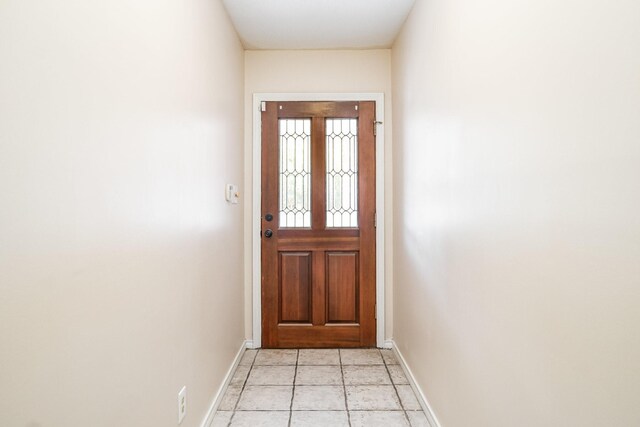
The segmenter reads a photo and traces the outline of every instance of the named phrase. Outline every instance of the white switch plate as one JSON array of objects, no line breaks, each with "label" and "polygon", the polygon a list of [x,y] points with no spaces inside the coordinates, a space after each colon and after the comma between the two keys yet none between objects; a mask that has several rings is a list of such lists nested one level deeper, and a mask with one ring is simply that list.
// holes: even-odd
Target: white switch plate
[{"label": "white switch plate", "polygon": [[184,387],[179,391],[178,396],[178,424],[181,424],[185,416],[186,416],[187,406],[186,386],[182,386]]},{"label": "white switch plate", "polygon": [[226,201],[231,203],[232,204],[238,204],[239,200],[239,197],[238,186],[234,184],[227,184],[225,188],[225,197]]}]

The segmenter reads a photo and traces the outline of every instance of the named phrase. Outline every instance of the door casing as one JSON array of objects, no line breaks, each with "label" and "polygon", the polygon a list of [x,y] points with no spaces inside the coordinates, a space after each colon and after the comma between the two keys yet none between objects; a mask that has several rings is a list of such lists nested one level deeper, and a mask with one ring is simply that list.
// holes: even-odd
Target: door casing
[{"label": "door casing", "polygon": [[261,210],[261,103],[268,101],[376,101],[376,118],[380,123],[377,128],[376,145],[376,209],[377,215],[376,244],[376,343],[379,348],[385,347],[385,263],[385,248],[384,244],[385,222],[384,178],[385,174],[384,143],[384,93],[255,93],[253,97],[252,109],[253,113],[252,159],[253,163],[252,174],[252,183],[253,189],[251,226],[250,230],[252,246],[252,341],[248,343],[251,348],[260,348],[262,336],[261,314],[262,310],[261,291],[261,244],[260,240]]}]

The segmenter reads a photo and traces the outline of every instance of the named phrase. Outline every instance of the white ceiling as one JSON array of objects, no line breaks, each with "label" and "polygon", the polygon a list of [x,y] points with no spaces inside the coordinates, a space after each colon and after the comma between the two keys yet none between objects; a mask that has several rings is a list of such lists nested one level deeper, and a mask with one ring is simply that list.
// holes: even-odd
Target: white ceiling
[{"label": "white ceiling", "polygon": [[404,22],[415,0],[222,0],[246,49],[312,49],[373,48],[390,47]]}]

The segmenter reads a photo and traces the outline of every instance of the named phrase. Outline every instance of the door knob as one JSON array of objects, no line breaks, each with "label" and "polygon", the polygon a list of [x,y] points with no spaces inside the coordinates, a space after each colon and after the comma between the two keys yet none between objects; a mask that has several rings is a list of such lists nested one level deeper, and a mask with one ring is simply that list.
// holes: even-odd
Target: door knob
[{"label": "door knob", "polygon": [[271,238],[273,234],[273,231],[270,229],[266,229],[268,230],[265,230],[264,234],[266,238]]},{"label": "door knob", "polygon": [[273,215],[269,213],[265,215],[265,219],[267,222],[271,222],[273,219]]}]

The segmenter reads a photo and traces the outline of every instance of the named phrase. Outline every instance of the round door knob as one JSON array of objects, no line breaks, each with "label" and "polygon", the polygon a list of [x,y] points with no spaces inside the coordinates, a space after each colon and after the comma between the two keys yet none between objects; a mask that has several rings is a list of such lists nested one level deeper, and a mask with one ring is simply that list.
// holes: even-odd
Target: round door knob
[{"label": "round door knob", "polygon": [[273,215],[269,213],[265,215],[265,219],[267,222],[271,222],[273,219]]},{"label": "round door knob", "polygon": [[266,238],[271,238],[273,234],[273,231],[270,229],[266,229],[268,230],[265,230],[264,234]]}]

